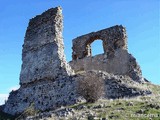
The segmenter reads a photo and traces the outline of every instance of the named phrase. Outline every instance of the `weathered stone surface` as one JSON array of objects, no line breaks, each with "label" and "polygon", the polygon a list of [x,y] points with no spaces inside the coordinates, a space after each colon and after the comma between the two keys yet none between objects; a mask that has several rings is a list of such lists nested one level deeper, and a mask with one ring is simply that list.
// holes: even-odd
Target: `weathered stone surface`
[{"label": "weathered stone surface", "polygon": [[[133,80],[139,82],[143,82],[143,80],[141,70],[136,60],[132,55],[128,53],[127,46],[127,38],[126,31],[124,27],[120,25],[119,27],[118,25],[106,29],[95,32],[90,33],[73,39],[73,48],[72,56],[73,60],[70,63],[70,64],[72,68],[75,72],[91,70],[99,70],[103,71],[117,75],[126,75],[130,76]],[[91,48],[91,43],[98,39],[101,39],[103,43],[104,54],[99,55],[95,56],[92,57]]]},{"label": "weathered stone surface", "polygon": [[[103,98],[112,99],[112,100],[118,98],[126,98],[135,97],[135,96],[151,94],[151,92],[147,90],[143,90],[138,88],[139,83],[136,82],[131,79],[127,76],[118,75],[110,74],[106,72],[96,71],[86,71],[93,75],[96,75],[104,80],[105,88],[105,93],[103,97]],[[75,105],[73,108],[63,107],[60,108],[52,111],[52,110],[48,112],[44,112],[36,115],[29,118],[29,117],[25,120],[29,120],[46,119],[54,119],[59,120],[63,118],[64,119],[73,119],[75,115],[77,119],[77,115],[76,111],[79,112],[83,110],[83,112],[87,113],[89,112],[88,110],[105,108],[107,104],[107,108],[112,106],[108,106],[108,105],[107,101],[105,106],[105,104],[98,104],[94,106],[85,106],[85,104],[80,105]],[[79,79],[81,80],[82,79],[86,76],[86,73],[80,73],[82,74],[77,74],[75,78],[74,76],[75,82]],[[83,119],[82,115],[85,117],[85,113],[84,116],[83,113],[80,113],[81,119]],[[117,108],[117,110],[124,110],[124,108]],[[121,103],[117,103],[117,105],[123,104]],[[132,106],[132,103],[128,104]],[[50,117],[50,116],[54,116],[55,117]],[[156,106],[156,108],[160,108],[158,107]],[[89,109],[86,111],[84,110]],[[78,97],[77,95],[76,97]],[[70,105],[69,107],[71,107]]]},{"label": "weathered stone surface", "polygon": [[30,84],[22,86],[21,87],[21,88],[16,91],[11,92],[7,102],[5,105],[4,111],[11,114],[18,114],[22,112],[26,109],[32,104],[34,104],[35,109],[43,111],[47,109],[54,109],[58,107],[76,103],[78,99],[75,89],[76,85],[75,84],[75,80],[73,80],[70,78],[64,78],[66,79],[62,79],[54,81],[50,80],[46,80],[38,81],[38,82],[34,84]]},{"label": "weathered stone surface", "polygon": [[23,48],[22,59],[23,62],[20,77],[20,84],[25,84],[36,81],[36,80],[45,79],[50,79],[54,80],[54,79],[72,74],[72,71],[66,61],[64,53],[64,48],[62,32],[63,28],[63,20],[62,11],[60,7],[56,7],[58,8],[51,9],[35,17],[30,20],[29,25],[26,32]]},{"label": "weathered stone surface", "polygon": [[120,50],[122,49],[115,51],[116,56],[114,58],[110,59],[109,60],[105,54],[101,54],[91,57],[93,56],[85,57],[85,58],[73,61],[70,62],[70,64],[75,71],[76,72],[82,71],[95,70],[105,71],[110,73],[119,74],[123,75],[127,73],[129,69],[128,66],[129,57],[127,51],[125,50]]},{"label": "weathered stone surface", "polygon": [[55,7],[57,8],[52,8],[30,20],[29,25],[26,32],[23,48],[22,55],[22,67],[20,75],[20,82],[21,88],[16,91],[10,93],[8,100],[5,105],[4,110],[7,113],[13,114],[17,114],[22,112],[33,103],[34,103],[36,109],[40,110],[44,110],[52,108],[53,109],[62,105],[70,104],[75,102],[77,98],[75,92],[75,83],[70,76],[73,75],[73,71],[66,61],[64,53],[64,49],[62,33],[63,25],[62,9],[59,7]]},{"label": "weathered stone surface", "polygon": [[123,98],[128,97],[133,97],[141,95],[147,95],[152,93],[150,91],[146,89],[142,89],[144,87],[141,87],[141,90],[138,86],[139,86],[139,83],[135,81],[132,80],[129,76],[125,75],[117,75],[110,73],[102,71],[99,71],[93,70],[91,71],[86,71],[79,74],[78,74],[76,79],[81,79],[83,80],[87,74],[88,73],[94,76],[95,75],[99,77],[104,81],[104,86],[105,90],[104,94],[105,93],[103,97],[109,99]]},{"label": "weathered stone surface", "polygon": [[73,44],[72,50],[73,48],[72,56],[73,60],[80,59],[81,59],[87,56],[92,56],[91,49],[91,43],[98,39],[101,39],[103,41],[103,45],[104,53],[106,53],[108,57],[112,57],[114,53],[117,49],[127,49],[127,38],[126,31],[124,27],[120,25],[119,27],[118,25],[102,30],[96,32],[92,32],[88,34],[80,36],[72,40]]}]

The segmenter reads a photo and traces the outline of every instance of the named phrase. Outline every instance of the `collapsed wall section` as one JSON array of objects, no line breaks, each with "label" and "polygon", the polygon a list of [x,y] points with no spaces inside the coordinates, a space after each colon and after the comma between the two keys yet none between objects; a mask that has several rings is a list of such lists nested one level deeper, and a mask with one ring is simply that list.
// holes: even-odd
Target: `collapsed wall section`
[{"label": "collapsed wall section", "polygon": [[20,85],[25,84],[36,81],[42,79],[56,79],[60,77],[67,76],[72,74],[72,71],[68,64],[67,64],[64,53],[64,48],[62,32],[63,28],[63,20],[62,11],[60,7],[56,7],[58,8],[53,8],[31,19],[28,26],[25,37],[22,54],[22,66],[20,76]]},{"label": "collapsed wall section", "polygon": [[[136,60],[132,55],[128,53],[127,44],[127,36],[125,27],[121,25],[117,25],[112,27],[101,30],[96,32],[92,32],[88,34],[73,39],[73,45],[72,50],[73,48],[72,56],[72,60],[70,64],[72,68],[75,72],[87,71],[94,70],[103,71],[117,75],[127,75],[135,81],[139,82],[143,81],[142,77],[142,73],[140,67],[136,61]],[[92,56],[91,43],[98,39],[102,40],[104,52],[104,54],[96,55],[97,56]]]}]

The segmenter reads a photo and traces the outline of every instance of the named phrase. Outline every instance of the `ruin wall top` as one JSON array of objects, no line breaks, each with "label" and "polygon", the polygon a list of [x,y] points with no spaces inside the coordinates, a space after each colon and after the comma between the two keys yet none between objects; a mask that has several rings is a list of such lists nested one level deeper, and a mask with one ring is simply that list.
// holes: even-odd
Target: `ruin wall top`
[{"label": "ruin wall top", "polygon": [[81,59],[87,56],[92,56],[91,49],[91,43],[96,40],[98,39],[102,40],[103,44],[104,53],[105,53],[109,56],[107,57],[112,57],[114,53],[115,50],[120,48],[122,49],[126,49],[127,51],[127,41],[126,28],[121,25],[118,25],[105,29],[95,32],[92,32],[88,34],[78,37],[72,40],[73,44],[72,50],[73,48],[72,56],[72,60]]},{"label": "ruin wall top", "polygon": [[[55,7],[57,8],[52,8],[46,11],[40,15],[38,15],[35,17],[31,19],[30,18],[29,24],[26,31],[24,43],[23,48],[23,52],[26,52],[32,50],[38,49],[39,47],[52,42],[57,38],[55,37],[56,33],[56,31],[58,35],[58,32],[62,32],[63,26],[62,22],[63,18],[62,14],[61,14],[62,12],[60,7]],[[57,27],[57,30],[56,29]]]}]

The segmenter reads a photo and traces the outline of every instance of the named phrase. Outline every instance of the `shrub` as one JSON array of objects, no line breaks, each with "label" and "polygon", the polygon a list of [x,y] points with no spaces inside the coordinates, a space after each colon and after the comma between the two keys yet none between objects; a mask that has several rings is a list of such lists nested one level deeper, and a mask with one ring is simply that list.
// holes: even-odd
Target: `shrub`
[{"label": "shrub", "polygon": [[85,97],[83,98],[87,101],[86,102],[90,103],[94,103],[96,101],[103,95],[104,91],[104,86],[103,79],[97,76],[95,76],[97,75],[91,72],[88,72],[84,77],[84,79],[79,79],[78,82],[77,91],[80,96]]}]

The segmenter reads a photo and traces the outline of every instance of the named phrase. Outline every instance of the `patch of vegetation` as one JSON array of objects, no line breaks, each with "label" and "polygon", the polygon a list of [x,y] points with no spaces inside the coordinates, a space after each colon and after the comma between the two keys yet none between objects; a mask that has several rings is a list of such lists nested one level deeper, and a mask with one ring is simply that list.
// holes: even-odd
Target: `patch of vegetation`
[{"label": "patch of vegetation", "polygon": [[[127,98],[111,100],[100,100],[96,102],[91,104],[89,103],[82,103],[71,106],[70,107],[75,109],[75,115],[79,117],[81,114],[85,114],[86,112],[86,120],[88,119],[88,113],[93,113],[95,118],[98,120],[99,119],[105,118],[111,120],[117,120],[115,119],[122,120],[146,120],[150,119],[155,120],[159,120],[160,118],[160,86],[153,85],[151,84],[147,84],[147,85],[152,92],[153,93],[152,95],[135,97],[133,98]],[[77,109],[81,107],[82,106],[83,106],[82,109]],[[101,108],[96,106],[100,106],[101,104]]]},{"label": "patch of vegetation", "polygon": [[69,106],[68,105],[69,108],[80,109],[82,108],[83,110],[83,107],[88,108],[88,109],[92,107],[94,104],[95,103],[90,103],[84,102],[82,103],[77,104]]},{"label": "patch of vegetation", "polygon": [[104,81],[99,77],[95,75],[97,74],[93,74],[89,72],[85,75],[84,79],[82,79],[78,80],[77,93],[81,96],[86,100],[86,102],[90,103],[94,103],[95,102],[103,95],[104,91]]},{"label": "patch of vegetation", "polygon": [[27,109],[26,107],[26,110],[17,117],[16,120],[19,120],[24,119],[28,116],[34,116],[39,113],[39,111],[35,109],[35,106],[33,102]]}]

